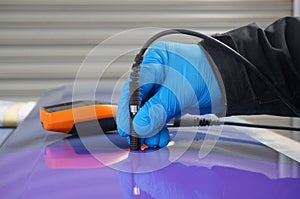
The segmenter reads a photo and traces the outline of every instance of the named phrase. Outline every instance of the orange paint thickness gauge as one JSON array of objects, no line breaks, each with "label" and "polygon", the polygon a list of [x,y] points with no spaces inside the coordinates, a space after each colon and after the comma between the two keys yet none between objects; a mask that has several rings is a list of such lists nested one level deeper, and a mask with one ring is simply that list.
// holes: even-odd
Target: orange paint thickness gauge
[{"label": "orange paint thickness gauge", "polygon": [[64,133],[74,133],[76,130],[75,124],[87,126],[91,126],[91,124],[96,121],[104,132],[118,129],[116,126],[115,118],[117,107],[118,106],[114,105],[97,101],[87,101],[78,101],[59,104],[54,105],[50,106],[40,107],[40,118],[43,128],[49,131],[56,131]]}]

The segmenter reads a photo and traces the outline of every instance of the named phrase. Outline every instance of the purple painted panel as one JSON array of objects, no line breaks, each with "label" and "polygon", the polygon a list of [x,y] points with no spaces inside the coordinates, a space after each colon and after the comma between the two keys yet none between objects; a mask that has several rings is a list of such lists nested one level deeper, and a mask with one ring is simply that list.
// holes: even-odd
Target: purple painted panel
[{"label": "purple painted panel", "polygon": [[[38,111],[39,106],[48,105],[71,100],[71,87],[63,87],[47,93],[29,116],[14,132],[0,150],[0,198],[9,199],[42,199],[117,198],[211,198],[229,199],[252,198],[295,198],[300,199],[300,165],[294,161],[279,162],[278,153],[256,142],[244,142],[239,139],[220,139],[212,151],[203,159],[198,158],[198,152],[203,141],[202,133],[198,132],[197,137],[187,151],[175,161],[169,162],[171,155],[169,148],[161,149],[151,155],[137,158],[126,149],[127,144],[125,139],[120,137],[116,134],[104,135],[89,135],[88,139],[95,147],[92,156],[78,137],[68,138],[63,134],[52,132],[47,132],[40,126]],[[113,150],[101,143],[104,138],[111,140],[114,145],[120,147],[119,151]],[[109,98],[109,88],[97,93],[98,98]],[[135,171],[150,170],[145,173],[133,173],[121,171],[114,168],[125,169],[129,167]],[[174,143],[173,150],[180,149],[184,143],[179,141]],[[153,171],[150,169],[162,163],[167,163],[165,167]],[[104,163],[98,160],[97,156],[105,156],[108,161]],[[283,170],[289,171],[289,175],[284,176],[279,172]],[[152,154],[149,149],[140,153]],[[147,161],[140,158],[147,157]]]}]

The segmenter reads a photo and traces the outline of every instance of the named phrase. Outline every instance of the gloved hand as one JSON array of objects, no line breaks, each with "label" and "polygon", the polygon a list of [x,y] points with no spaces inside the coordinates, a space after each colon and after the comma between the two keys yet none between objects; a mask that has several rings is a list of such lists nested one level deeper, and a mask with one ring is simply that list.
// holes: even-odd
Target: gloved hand
[{"label": "gloved hand", "polygon": [[[141,142],[151,147],[163,147],[167,145],[169,141],[169,132],[166,125],[167,122],[174,117],[179,117],[187,113],[194,114],[205,114],[214,112],[222,112],[224,108],[222,100],[221,92],[216,79],[209,63],[202,49],[196,44],[186,44],[167,42],[158,42],[151,47],[146,54],[141,65],[140,76],[140,86],[141,106],[133,121],[134,130],[142,137]],[[121,92],[116,119],[119,133],[121,136],[129,138],[130,127],[129,104],[129,79],[128,79]],[[212,103],[214,106],[212,110]]]}]

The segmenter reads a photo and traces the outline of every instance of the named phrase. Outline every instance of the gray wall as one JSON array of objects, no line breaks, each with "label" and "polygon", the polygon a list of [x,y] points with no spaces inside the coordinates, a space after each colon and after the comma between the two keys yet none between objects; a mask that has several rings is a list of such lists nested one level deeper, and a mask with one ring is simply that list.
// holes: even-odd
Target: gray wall
[{"label": "gray wall", "polygon": [[[264,27],[276,19],[288,15],[292,15],[292,0],[196,0],[187,1],[179,0],[153,0],[149,1],[135,0],[125,1],[119,0],[11,0],[0,0],[0,99],[21,100],[37,99],[45,90],[67,84],[72,84],[79,66],[89,52],[100,42],[112,35],[132,28],[149,27],[176,28],[186,28],[210,34],[218,32],[223,32],[255,21]],[[94,64],[90,69],[91,74],[102,66],[102,61],[109,59],[116,49],[125,48],[131,49],[133,45],[137,45],[134,39],[125,39],[121,42],[110,46],[104,54],[99,54]],[[130,66],[132,56],[125,56],[113,69],[104,74],[104,78],[113,81],[125,72]],[[86,81],[92,81],[93,75],[85,75]],[[145,34],[135,34],[136,41]]]}]

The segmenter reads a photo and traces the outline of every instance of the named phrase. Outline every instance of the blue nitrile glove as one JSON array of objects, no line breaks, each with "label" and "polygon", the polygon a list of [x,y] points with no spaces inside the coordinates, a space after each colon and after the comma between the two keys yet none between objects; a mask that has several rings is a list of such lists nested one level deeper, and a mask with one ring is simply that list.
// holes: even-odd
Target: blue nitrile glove
[{"label": "blue nitrile glove", "polygon": [[[140,76],[140,83],[141,107],[133,120],[134,130],[142,137],[141,142],[151,147],[163,147],[167,145],[169,141],[169,134],[166,123],[174,117],[179,117],[187,113],[194,114],[205,114],[214,112],[222,112],[224,108],[222,100],[221,92],[216,79],[209,63],[202,49],[196,44],[185,44],[169,42],[158,42],[151,47],[146,54],[141,65]],[[121,92],[116,119],[117,121],[118,131],[120,135],[129,137],[130,127],[129,104],[129,81],[128,79]],[[211,104],[214,104],[213,110]]]}]

